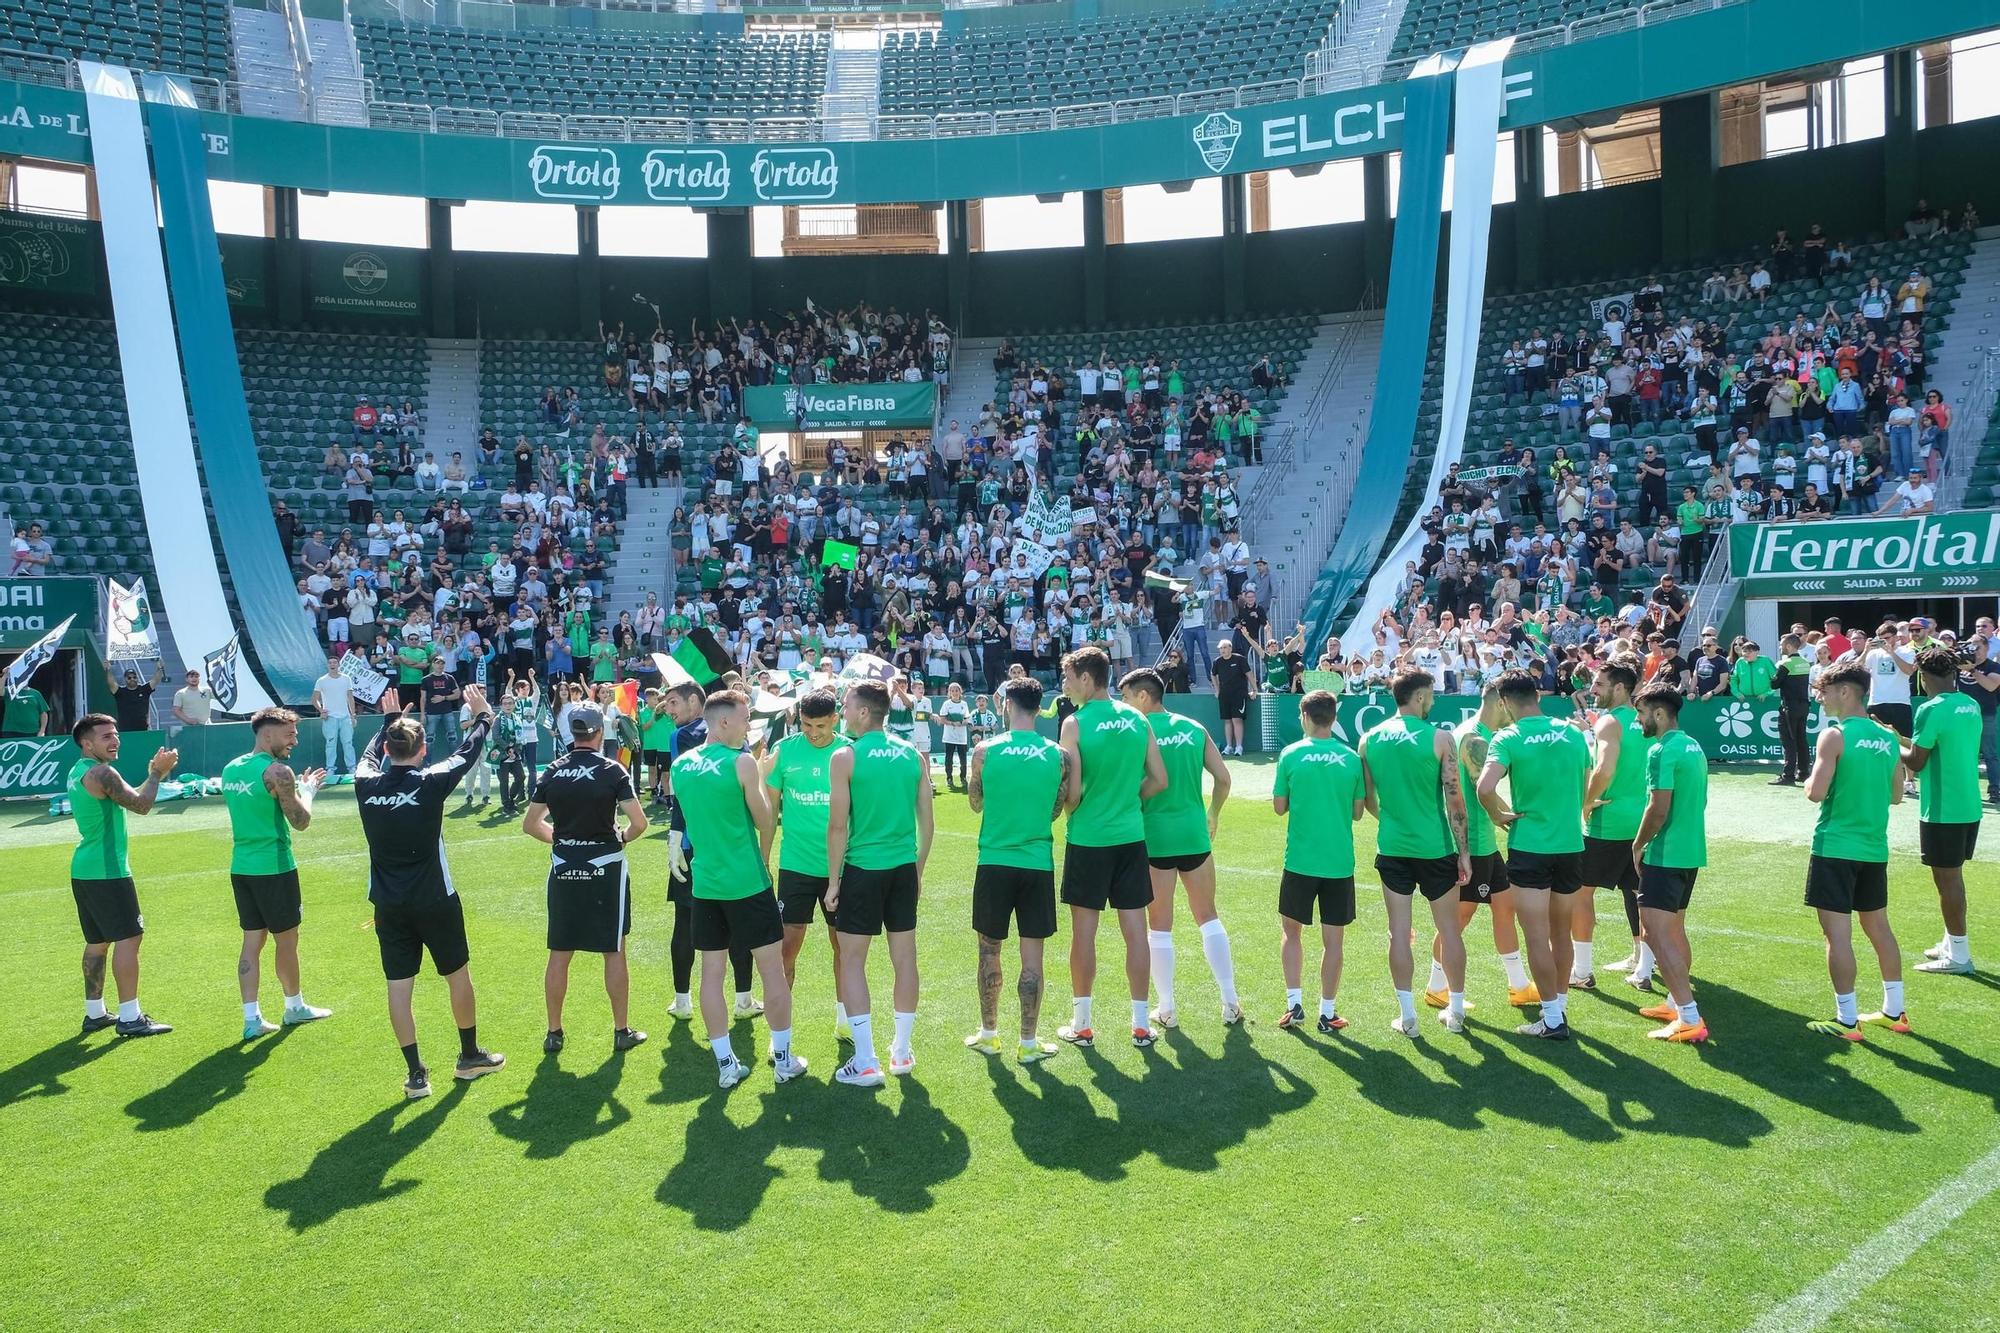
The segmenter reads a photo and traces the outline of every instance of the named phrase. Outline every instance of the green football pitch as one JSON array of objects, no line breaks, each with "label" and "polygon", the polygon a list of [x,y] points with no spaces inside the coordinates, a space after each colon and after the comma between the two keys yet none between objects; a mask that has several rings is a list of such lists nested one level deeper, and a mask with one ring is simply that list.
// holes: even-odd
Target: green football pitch
[{"label": "green football pitch", "polygon": [[[1703,1048],[1648,1042],[1635,993],[1614,976],[1572,1000],[1572,1044],[1520,1040],[1483,916],[1468,932],[1470,1017],[1465,1034],[1394,1035],[1379,896],[1366,873],[1340,1000],[1352,1026],[1334,1038],[1281,1032],[1276,887],[1284,829],[1268,808],[1270,765],[1240,762],[1219,845],[1221,900],[1252,1022],[1226,1031],[1186,907],[1177,916],[1181,1028],[1143,1052],[1116,1038],[1027,1070],[962,1048],[977,1016],[969,901],[976,823],[960,795],[942,794],[918,937],[924,982],[914,1075],[875,1093],[836,1086],[827,952],[815,937],[802,960],[797,1048],[813,1062],[807,1079],[775,1088],[767,1066],[725,1095],[697,1030],[669,1019],[665,845],[652,835],[635,851],[634,1020],[653,1041],[618,1057],[594,963],[578,961],[561,1057],[541,1056],[544,851],[488,809],[454,810],[445,834],[468,916],[484,1043],[511,1057],[502,1073],[465,1086],[445,1078],[456,1040],[441,982],[420,980],[417,1018],[438,1095],[406,1104],[365,899],[365,858],[349,792],[329,790],[298,846],[308,909],[301,945],[308,998],[336,1010],[329,1022],[240,1045],[226,821],[219,802],[171,803],[132,823],[132,855],[147,919],[142,999],[175,1033],[140,1043],[78,1035],[80,938],[66,884],[71,822],[20,806],[0,816],[0,1237],[6,1259],[0,1328],[724,1327],[1461,1328],[1999,1328],[2000,1000],[1993,973],[1934,978],[1913,969],[1941,928],[1928,874],[1916,859],[1914,802],[1894,811],[1891,914],[1904,950],[1914,1031],[1850,1044],[1804,1031],[1832,1007],[1817,929],[1801,898],[1810,806],[1757,773],[1717,774],[1710,797],[1711,857],[1690,912],[1698,997],[1714,1036]],[[1969,868],[1974,949],[2000,960],[2000,878],[1990,861]],[[1067,922],[1052,946],[1044,1033],[1068,1017]],[[1123,1007],[1116,940],[1104,941],[1099,1029],[1118,1029]],[[1622,911],[1600,904],[1599,959],[1624,953]],[[1860,1003],[1879,1005],[1878,976],[1864,949]],[[765,1052],[761,1024],[737,1023],[737,1049]],[[887,1009],[887,963],[876,949],[877,1014]],[[266,965],[265,1012],[281,1004]]]}]

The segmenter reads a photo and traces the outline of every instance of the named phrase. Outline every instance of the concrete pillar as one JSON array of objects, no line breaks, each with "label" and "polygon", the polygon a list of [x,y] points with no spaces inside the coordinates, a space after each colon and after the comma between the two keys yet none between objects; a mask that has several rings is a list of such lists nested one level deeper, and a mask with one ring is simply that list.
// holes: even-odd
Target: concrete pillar
[{"label": "concrete pillar", "polygon": [[1572,130],[1557,131],[1557,168],[1558,172],[1557,193],[1570,194],[1580,192],[1583,187],[1583,151],[1580,132]]},{"label": "concrete pillar", "polygon": [[1084,322],[1091,327],[1102,326],[1106,319],[1107,302],[1106,213],[1103,190],[1085,190],[1083,194]]},{"label": "concrete pillar", "polygon": [[1918,48],[1922,64],[1923,124],[1927,127],[1948,124],[1951,120],[1953,67],[1950,42],[1941,42]]},{"label": "concrete pillar", "polygon": [[1660,106],[1660,135],[1662,238],[1663,259],[1670,265],[1690,262],[1712,253],[1715,247],[1716,173],[1720,165],[1721,142],[1718,100],[1712,92],[1667,101]]},{"label": "concrete pillar", "polygon": [[1103,192],[1103,224],[1106,244],[1124,244],[1125,236],[1122,187],[1108,187]]},{"label": "concrete pillar", "polygon": [[603,314],[599,207],[595,205],[577,205],[576,210],[577,246],[578,258],[575,273],[577,329],[587,331],[595,330],[602,320]]},{"label": "concrete pillar", "polygon": [[970,236],[973,214],[980,201],[946,201],[944,208],[947,257],[947,308],[946,319],[950,327],[963,334],[967,328],[970,316],[970,260],[973,249]]},{"label": "concrete pillar", "polygon": [[749,209],[715,210],[707,214],[709,320],[740,318],[753,311],[751,264],[753,249],[752,219]]},{"label": "concrete pillar", "polygon": [[301,318],[303,311],[303,245],[300,235],[299,193],[295,188],[272,187],[265,191],[267,234],[273,239],[268,285],[271,296],[270,312],[280,323],[292,323]]},{"label": "concrete pillar", "polygon": [[1918,165],[1916,152],[1917,52],[1904,49],[1884,55],[1884,130],[1883,141],[1884,205],[1884,231],[1897,236],[1918,198]]},{"label": "concrete pillar", "polygon": [[1250,232],[1268,232],[1271,227],[1270,172],[1259,171],[1248,174],[1249,228]]},{"label": "concrete pillar", "polygon": [[1545,280],[1544,241],[1546,226],[1545,175],[1540,126],[1532,126],[1513,131],[1515,200],[1514,207],[1516,250],[1514,284],[1517,290],[1532,290],[1543,285]]},{"label": "concrete pillar", "polygon": [[447,338],[457,336],[457,317],[455,295],[455,255],[452,239],[453,215],[450,203],[430,199],[426,204],[428,249],[428,272],[429,326],[432,336]]},{"label": "concrete pillar", "polygon": [[965,210],[966,250],[975,253],[984,251],[983,199],[970,199],[962,202]]},{"label": "concrete pillar", "polygon": [[1363,159],[1364,234],[1364,285],[1365,303],[1380,308],[1386,301],[1392,239],[1388,178],[1388,154],[1376,154]]},{"label": "concrete pillar", "polygon": [[1225,317],[1238,318],[1247,307],[1247,239],[1248,229],[1247,182],[1243,174],[1221,177],[1223,301]]},{"label": "concrete pillar", "polygon": [[1762,160],[1764,156],[1763,87],[1760,83],[1722,89],[1717,96],[1718,105],[1720,165],[1727,166]]}]

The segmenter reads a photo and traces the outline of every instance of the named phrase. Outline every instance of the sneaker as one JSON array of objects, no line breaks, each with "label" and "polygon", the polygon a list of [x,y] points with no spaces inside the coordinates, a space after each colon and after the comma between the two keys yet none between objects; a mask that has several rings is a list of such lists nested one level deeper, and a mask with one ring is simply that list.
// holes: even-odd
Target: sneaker
[{"label": "sneaker", "polygon": [[1317,1021],[1317,1030],[1322,1034],[1331,1034],[1346,1028],[1348,1024],[1348,1020],[1336,1014],[1330,1015],[1321,1015]]},{"label": "sneaker", "polygon": [[142,1012],[135,1020],[116,1020],[115,1031],[120,1037],[141,1038],[167,1034],[173,1030],[171,1025],[158,1022]]},{"label": "sneaker", "polygon": [[1953,961],[1948,954],[1943,957],[1931,959],[1917,965],[1916,970],[1932,974],[1969,975],[1975,971],[1975,966],[1969,958],[1963,962]]},{"label": "sneaker", "polygon": [[479,1049],[471,1054],[461,1054],[454,1066],[454,1077],[459,1080],[470,1081],[501,1069],[506,1063],[504,1054]]},{"label": "sneaker", "polygon": [[696,1012],[691,998],[684,1000],[678,998],[670,1005],[667,1012],[670,1018],[679,1021],[690,1021]]},{"label": "sneaker", "polygon": [[1664,1002],[1640,1008],[1637,1012],[1640,1017],[1665,1023],[1673,1021],[1678,1018],[1678,1008],[1673,1004]]},{"label": "sneaker", "polygon": [[1632,973],[1627,975],[1625,979],[1628,985],[1635,990],[1645,993],[1655,993],[1655,988],[1651,976]]},{"label": "sneaker", "polygon": [[1221,1021],[1225,1027],[1241,1024],[1245,1019],[1245,1011],[1241,1003],[1226,1003],[1222,1006]]},{"label": "sneaker", "polygon": [[1634,953],[1608,965],[1608,970],[1615,972],[1622,972],[1629,973],[1635,971],[1638,965],[1638,955]]},{"label": "sneaker", "polygon": [[975,1033],[964,1038],[964,1045],[969,1049],[981,1054],[992,1056],[1002,1053],[1002,1043],[997,1034],[986,1035]]},{"label": "sneaker", "polygon": [[1594,971],[1580,976],[1572,975],[1569,979],[1569,985],[1573,988],[1593,990],[1597,987]]},{"label": "sneaker", "polygon": [[1859,1023],[1849,1024],[1836,1019],[1811,1020],[1807,1025],[1807,1030],[1815,1034],[1834,1036],[1853,1042],[1862,1042],[1864,1037]]},{"label": "sneaker", "polygon": [[1149,1015],[1151,1023],[1154,1027],[1165,1029],[1176,1029],[1178,1025],[1177,1014],[1173,1009],[1153,1008]]},{"label": "sneaker", "polygon": [[730,1089],[745,1080],[751,1072],[741,1059],[732,1055],[727,1063],[719,1067],[718,1086],[724,1090]]},{"label": "sneaker", "polygon": [[788,1050],[781,1054],[773,1055],[771,1059],[777,1083],[787,1082],[806,1073],[808,1068],[808,1060]]},{"label": "sneaker", "polygon": [[1281,1016],[1276,1025],[1281,1029],[1291,1029],[1304,1026],[1307,1019],[1302,1004],[1296,1004],[1289,1007]]},{"label": "sneaker", "polygon": [[1441,1025],[1449,1032],[1456,1034],[1464,1032],[1464,1022],[1462,1014],[1453,1012],[1449,1007],[1439,1012],[1438,1019]]},{"label": "sneaker", "polygon": [[428,1070],[422,1066],[408,1074],[402,1088],[406,1099],[415,1100],[429,1097],[432,1091]]},{"label": "sneaker", "polygon": [[546,1034],[542,1048],[545,1054],[555,1054],[563,1050],[565,1043],[565,1035],[563,1029],[556,1029],[550,1031]]},{"label": "sneaker", "polygon": [[87,1015],[83,1018],[81,1026],[81,1035],[86,1036],[113,1026],[118,1022],[115,1013],[107,1012],[96,1017],[92,1017]]},{"label": "sneaker", "polygon": [[1056,1035],[1062,1040],[1074,1045],[1086,1047],[1094,1046],[1094,1029],[1087,1027],[1076,1027],[1069,1024],[1059,1027]]},{"label": "sneaker", "polygon": [[836,1071],[834,1077],[836,1082],[853,1086],[876,1088],[882,1087],[886,1080],[879,1066],[875,1065],[861,1066],[858,1061],[851,1059]]},{"label": "sneaker", "polygon": [[914,1069],[916,1063],[913,1051],[898,1055],[892,1050],[888,1065],[889,1072],[894,1075],[903,1076],[910,1074]]},{"label": "sneaker", "polygon": [[286,1006],[282,1016],[283,1026],[296,1026],[324,1019],[333,1016],[330,1009],[304,1004],[296,1007]]},{"label": "sneaker", "polygon": [[628,1051],[644,1043],[648,1038],[648,1034],[641,1030],[627,1028],[614,1030],[614,1052],[623,1052]]},{"label": "sneaker", "polygon": [[1132,1032],[1132,1044],[1138,1048],[1146,1048],[1152,1046],[1159,1039],[1156,1031],[1149,1027],[1133,1027]]},{"label": "sneaker", "polygon": [[1912,1030],[1906,1010],[1893,1016],[1881,1011],[1864,1012],[1859,1018],[1862,1023],[1882,1026],[1898,1033],[1907,1033]]},{"label": "sneaker", "polygon": [[279,1025],[272,1024],[260,1014],[254,1017],[245,1019],[242,1032],[242,1040],[248,1042],[280,1031]]},{"label": "sneaker", "polygon": [[1421,996],[1423,1003],[1429,1007],[1437,1009],[1445,1009],[1448,1004],[1448,991],[1440,989],[1441,990],[1425,990]]},{"label": "sneaker", "polygon": [[753,1017],[763,1014],[765,1005],[754,997],[745,996],[737,1001],[732,1012],[734,1017],[740,1018]]},{"label": "sneaker", "polygon": [[1405,1037],[1414,1039],[1418,1034],[1418,1026],[1414,1019],[1407,1021],[1399,1014],[1390,1021],[1389,1027],[1393,1031]]},{"label": "sneaker", "polygon": [[1519,1035],[1547,1040],[1566,1041],[1571,1037],[1571,1028],[1567,1023],[1551,1026],[1539,1019],[1533,1023],[1518,1025],[1515,1031]]},{"label": "sneaker", "polygon": [[1508,988],[1508,999],[1510,1006],[1519,1008],[1539,1004],[1542,998],[1534,984],[1518,988]]},{"label": "sneaker", "polygon": [[1944,938],[1923,950],[1923,957],[1932,960],[1949,957],[1949,941]]},{"label": "sneaker", "polygon": [[1053,1057],[1060,1052],[1056,1044],[1038,1040],[1018,1042],[1016,1052],[1016,1059],[1019,1064],[1026,1065],[1034,1064]]},{"label": "sneaker", "polygon": [[1652,1039],[1676,1043],[1698,1044],[1708,1040],[1709,1031],[1704,1021],[1690,1024],[1676,1017],[1672,1022],[1663,1027],[1649,1031],[1647,1036]]},{"label": "sneaker", "polygon": [[1796,781],[1789,777],[1779,777],[1769,781],[1767,785],[1778,787],[1790,787],[1798,785]]}]

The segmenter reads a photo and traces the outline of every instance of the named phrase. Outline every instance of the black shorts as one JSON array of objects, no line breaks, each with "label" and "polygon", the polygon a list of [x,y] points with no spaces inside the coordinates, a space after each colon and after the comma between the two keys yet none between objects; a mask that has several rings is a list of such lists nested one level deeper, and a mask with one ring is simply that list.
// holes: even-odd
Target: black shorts
[{"label": "black shorts", "polygon": [[1920,820],[1920,844],[1922,864],[1936,868],[1958,868],[1973,857],[1981,825],[1977,821],[1960,823],[1937,823]]},{"label": "black shorts", "polygon": [[1152,870],[1185,873],[1197,870],[1211,859],[1212,852],[1171,856],[1148,856],[1148,865]]},{"label": "black shorts", "polygon": [[1810,857],[1804,903],[1817,909],[1845,914],[1885,910],[1887,901],[1887,862],[1864,862],[1814,855]]},{"label": "black shorts", "polygon": [[813,876],[781,868],[778,873],[776,890],[780,906],[783,925],[809,925],[814,918],[815,906],[830,922],[834,914],[824,908],[824,898],[828,883],[828,876]]},{"label": "black shorts", "polygon": [[[1507,857],[1508,878],[1512,886],[1535,889],[1548,889],[1567,896],[1576,892],[1584,884],[1582,852],[1560,853],[1544,853],[1510,850]],[[1630,852],[1627,844],[1626,856],[1629,863]]]},{"label": "black shorts", "polygon": [[1911,704],[1903,702],[1872,704],[1866,709],[1869,716],[1892,729],[1902,738],[1908,739],[1912,736],[1913,720],[1913,709]]},{"label": "black shorts", "polygon": [[919,882],[915,863],[906,863],[889,869],[873,870],[848,865],[843,872],[839,901],[835,916],[835,929],[841,933],[869,936],[913,931],[916,925]]},{"label": "black shorts", "polygon": [[1637,903],[1643,909],[1675,913],[1686,911],[1699,871],[1694,868],[1679,868],[1645,865],[1638,876]]},{"label": "black shorts", "polygon": [[643,759],[648,768],[655,768],[664,767],[670,762],[668,752],[659,750],[648,749],[641,752]]},{"label": "black shorts", "polygon": [[302,899],[298,875],[296,869],[280,873],[260,875],[232,873],[231,880],[240,928],[246,931],[264,931],[279,933],[296,929],[302,921]]},{"label": "black shorts", "polygon": [[996,941],[1008,938],[1011,921],[1023,939],[1046,939],[1055,935],[1057,918],[1054,870],[1039,870],[1010,866],[981,864],[976,867],[972,898],[972,923],[977,934]]},{"label": "black shorts", "polygon": [[467,965],[469,957],[461,897],[454,893],[435,903],[423,905],[376,906],[374,924],[385,979],[392,981],[413,978],[420,970],[423,951],[428,950],[438,975],[449,976]]},{"label": "black shorts", "polygon": [[1423,858],[1383,855],[1376,856],[1375,866],[1384,888],[1407,897],[1419,889],[1427,900],[1436,902],[1456,886],[1458,870],[1456,854],[1434,858]]},{"label": "black shorts", "polygon": [[608,845],[562,849],[552,867],[547,884],[547,948],[553,952],[622,953],[632,919],[627,862],[622,856],[601,866],[591,862],[610,853],[616,847]]},{"label": "black shorts", "polygon": [[1231,694],[1217,695],[1217,708],[1221,720],[1238,720],[1243,718],[1247,710],[1247,695]]},{"label": "black shorts", "polygon": [[1345,926],[1354,922],[1356,912],[1353,876],[1321,877],[1286,870],[1282,872],[1279,896],[1279,912],[1284,918],[1306,924],[1312,924],[1316,906],[1320,925]]},{"label": "black shorts", "polygon": [[[686,907],[692,903],[691,880],[687,874],[675,874],[670,865],[668,891],[669,903],[679,907]],[[669,834],[678,838],[679,834]]]},{"label": "black shorts", "polygon": [[1142,909],[1150,905],[1153,895],[1144,841],[1108,846],[1088,846],[1072,842],[1066,845],[1061,890],[1061,902],[1093,911]]},{"label": "black shorts", "polygon": [[1491,899],[1509,888],[1504,858],[1497,852],[1472,855],[1471,860],[1471,878],[1461,889],[1461,901],[1475,905],[1490,904]]},{"label": "black shorts", "polygon": [[143,924],[134,881],[129,877],[113,879],[72,879],[72,890],[83,935],[87,944],[106,944],[143,935]]},{"label": "black shorts", "polygon": [[730,952],[737,956],[779,942],[783,939],[783,924],[777,897],[770,889],[766,889],[744,898],[730,899],[695,898],[693,903],[692,938],[694,948],[701,952]]},{"label": "black shorts", "polygon": [[1581,865],[1582,883],[1597,888],[1616,888],[1625,892],[1637,892],[1640,875],[1634,863],[1631,841],[1599,838],[1586,835]]}]

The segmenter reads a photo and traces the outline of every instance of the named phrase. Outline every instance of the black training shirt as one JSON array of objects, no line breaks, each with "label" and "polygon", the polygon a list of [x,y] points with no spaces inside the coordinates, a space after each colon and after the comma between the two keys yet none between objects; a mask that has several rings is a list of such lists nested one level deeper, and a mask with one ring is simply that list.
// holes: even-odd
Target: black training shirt
[{"label": "black training shirt", "polygon": [[384,755],[384,728],[377,731],[356,763],[354,784],[358,811],[370,854],[369,899],[380,906],[417,906],[438,901],[454,893],[441,836],[441,826],[448,798],[481,754],[493,722],[490,715],[472,721],[457,750],[447,760],[424,767],[389,765]]},{"label": "black training shirt", "polygon": [[615,844],[621,841],[615,818],[621,802],[635,800],[635,790],[626,767],[594,750],[574,749],[561,756],[544,771],[531,799],[546,807],[558,842]]}]

